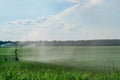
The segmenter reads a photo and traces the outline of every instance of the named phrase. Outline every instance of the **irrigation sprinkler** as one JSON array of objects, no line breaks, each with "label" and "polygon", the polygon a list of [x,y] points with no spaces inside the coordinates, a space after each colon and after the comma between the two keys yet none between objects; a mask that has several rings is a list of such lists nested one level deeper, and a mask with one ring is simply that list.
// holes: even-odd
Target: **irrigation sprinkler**
[{"label": "irrigation sprinkler", "polygon": [[15,52],[15,61],[19,61],[18,55],[17,51],[18,51],[16,47]]},{"label": "irrigation sprinkler", "polygon": [[21,46],[22,48],[23,43],[21,42],[17,42],[16,45],[15,52],[14,50],[15,57],[15,61],[19,61],[18,54],[18,48],[19,50]]},{"label": "irrigation sprinkler", "polygon": [[17,50],[18,52],[17,47],[14,52],[14,56],[10,56],[4,57],[5,62],[6,61],[11,60],[19,61],[18,54]]},{"label": "irrigation sprinkler", "polygon": [[14,57],[15,61],[19,61],[18,54],[18,49],[19,49],[24,45],[23,42],[16,42],[16,47],[14,52],[15,58]]},{"label": "irrigation sprinkler", "polygon": [[18,48],[20,48],[20,44],[19,46],[17,42],[16,47],[14,51],[14,55],[12,56],[5,56],[4,59],[5,61],[12,60],[19,61],[18,54]]},{"label": "irrigation sprinkler", "polygon": [[12,56],[13,57],[9,56],[8,58],[8,56],[4,58],[6,60],[4,61],[12,60],[19,61],[18,54],[18,52],[16,51],[18,51],[16,47],[14,54],[14,57]]}]

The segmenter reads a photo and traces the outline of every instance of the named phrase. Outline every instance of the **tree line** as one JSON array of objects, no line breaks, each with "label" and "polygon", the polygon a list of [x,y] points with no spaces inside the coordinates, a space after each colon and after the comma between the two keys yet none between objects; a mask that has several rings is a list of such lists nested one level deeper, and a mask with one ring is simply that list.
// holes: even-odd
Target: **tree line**
[{"label": "tree line", "polygon": [[27,46],[31,45],[38,46],[120,46],[120,40],[118,39],[119,40],[116,39],[114,40],[79,40],[75,41],[71,40],[67,41],[23,41],[25,42],[19,41],[0,41],[0,45],[7,44],[7,43],[11,43],[13,45],[14,43],[14,46]]}]

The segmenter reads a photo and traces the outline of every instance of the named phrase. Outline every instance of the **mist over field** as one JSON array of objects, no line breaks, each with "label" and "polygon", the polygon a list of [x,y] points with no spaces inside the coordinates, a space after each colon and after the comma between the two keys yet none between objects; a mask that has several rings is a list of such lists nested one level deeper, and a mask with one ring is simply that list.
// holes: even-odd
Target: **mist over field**
[{"label": "mist over field", "polygon": [[0,44],[5,44],[0,47],[8,47],[8,49],[11,48],[11,52],[7,51],[7,55],[8,54],[14,55],[14,51],[17,47],[18,51],[18,56],[21,61],[26,61],[39,62],[52,64],[61,65],[69,66],[74,67],[79,67],[77,68],[84,67],[97,67],[101,68],[106,67],[120,68],[119,59],[120,58],[119,55],[120,49],[119,44],[120,46],[120,40],[116,39],[118,40],[89,40],[71,41],[37,41],[13,42],[0,42]]},{"label": "mist over field", "polygon": [[24,55],[20,58],[24,61],[33,61],[47,63],[61,65],[69,66],[74,67],[89,67],[87,66],[92,67],[101,68],[104,67],[113,67],[120,68],[119,60],[120,56],[119,58],[120,47],[118,46],[43,46],[41,47],[32,47],[20,49],[20,53],[21,53]]}]

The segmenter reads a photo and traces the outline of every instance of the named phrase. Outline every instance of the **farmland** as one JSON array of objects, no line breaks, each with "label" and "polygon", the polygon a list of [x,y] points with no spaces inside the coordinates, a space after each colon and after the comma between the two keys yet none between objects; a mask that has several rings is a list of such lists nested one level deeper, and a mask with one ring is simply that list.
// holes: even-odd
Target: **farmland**
[{"label": "farmland", "polygon": [[4,61],[4,57],[7,56],[12,56],[14,53],[14,49],[16,48],[0,48],[0,58],[1,56],[0,65],[0,80],[119,80],[120,78],[120,47],[118,46],[73,46],[61,46],[46,46],[48,47],[30,48],[32,47],[20,48],[18,50],[20,60],[19,62],[13,61]]}]

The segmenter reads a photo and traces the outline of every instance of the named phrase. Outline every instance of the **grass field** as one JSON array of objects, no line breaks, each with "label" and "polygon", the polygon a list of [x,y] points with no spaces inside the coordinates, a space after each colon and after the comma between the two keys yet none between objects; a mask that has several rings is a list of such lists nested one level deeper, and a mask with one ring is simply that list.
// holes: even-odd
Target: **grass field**
[{"label": "grass field", "polygon": [[[118,46],[87,46],[75,47],[69,46],[71,47],[49,47],[31,48],[23,48],[19,49],[18,53],[19,53],[21,61],[17,62],[13,61],[4,61],[4,59],[1,59],[0,62],[0,80],[120,80],[120,56],[120,47]],[[3,56],[9,56],[14,54],[14,48],[0,48],[0,57],[3,58],[5,57]],[[34,58],[35,59],[30,59],[30,58]]]}]

